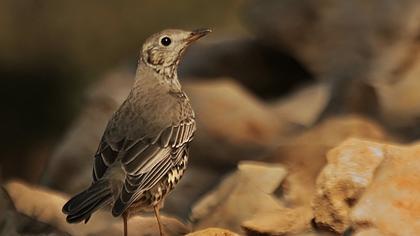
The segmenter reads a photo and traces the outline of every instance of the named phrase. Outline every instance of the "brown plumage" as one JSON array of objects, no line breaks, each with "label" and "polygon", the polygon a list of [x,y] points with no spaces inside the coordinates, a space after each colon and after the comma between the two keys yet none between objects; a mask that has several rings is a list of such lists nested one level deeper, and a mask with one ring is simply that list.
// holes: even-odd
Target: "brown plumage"
[{"label": "brown plumage", "polygon": [[162,235],[162,230],[159,217],[159,210],[167,194],[173,189],[184,173],[188,160],[188,148],[196,128],[195,117],[188,97],[182,90],[177,75],[177,67],[181,56],[190,43],[207,34],[209,30],[186,31],[180,30],[165,30],[148,38],[143,46],[134,84],[127,98],[110,120],[103,135],[96,154],[93,168],[93,181],[90,187],[72,198],[64,205],[63,209],[69,223],[87,222],[94,211],[105,205],[111,205],[113,216],[123,216],[124,222],[124,234],[127,235],[126,222],[129,216],[148,209],[154,209]]}]

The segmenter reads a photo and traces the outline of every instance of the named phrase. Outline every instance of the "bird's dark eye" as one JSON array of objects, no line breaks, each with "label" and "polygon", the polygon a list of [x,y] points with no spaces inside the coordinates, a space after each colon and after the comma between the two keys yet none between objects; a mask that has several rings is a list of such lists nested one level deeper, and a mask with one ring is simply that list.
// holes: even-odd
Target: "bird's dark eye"
[{"label": "bird's dark eye", "polygon": [[161,44],[164,46],[169,46],[171,43],[171,39],[168,37],[163,37],[161,40]]}]

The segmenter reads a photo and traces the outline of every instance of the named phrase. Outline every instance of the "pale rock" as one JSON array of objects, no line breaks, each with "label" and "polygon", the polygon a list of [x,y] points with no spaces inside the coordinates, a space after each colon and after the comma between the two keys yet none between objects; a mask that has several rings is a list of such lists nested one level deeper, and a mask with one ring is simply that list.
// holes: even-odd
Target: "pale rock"
[{"label": "pale rock", "polygon": [[[17,181],[11,181],[5,184],[5,188],[11,199],[18,213],[36,220],[43,223],[47,224],[71,235],[78,235],[82,236],[95,235],[122,235],[122,219],[113,217],[108,210],[100,210],[94,213],[87,224],[68,224],[61,209],[68,199],[62,194],[44,188],[33,186]],[[136,216],[128,220],[129,228],[129,235],[139,235],[143,236],[150,235],[157,236],[159,233],[156,218],[153,216],[144,217]],[[177,220],[173,218],[162,216],[162,222],[164,230],[171,235],[184,235],[190,231],[190,227],[185,225]]]},{"label": "pale rock", "polygon": [[362,230],[357,232],[354,234],[351,235],[354,236],[352,235],[356,236],[388,236],[382,233],[377,229],[371,228],[367,228],[369,229],[362,229]]},{"label": "pale rock", "polygon": [[241,232],[241,225],[243,221],[249,220],[259,213],[283,209],[282,203],[272,194],[278,187],[286,175],[286,170],[280,165],[246,161],[240,163],[237,171],[228,176],[223,182],[199,201],[193,208],[191,218],[196,229],[201,229],[209,227],[219,227],[228,229],[237,232]]},{"label": "pale rock", "polygon": [[184,87],[190,98],[197,117],[197,130],[194,142],[191,148],[192,161],[205,161],[205,165],[213,164],[218,165],[229,165],[234,166],[239,160],[255,160],[266,154],[273,149],[276,142],[281,132],[281,123],[269,107],[248,92],[238,84],[232,80],[228,79],[220,79],[216,81],[201,81],[188,83]]},{"label": "pale rock", "polygon": [[253,218],[242,223],[242,226],[246,232],[250,235],[284,235],[301,233],[307,231],[311,229],[310,223],[313,216],[311,209],[304,207],[300,207],[295,209],[287,208],[279,209],[257,214]]},{"label": "pale rock", "polygon": [[352,223],[352,227],[357,231],[367,228],[375,229],[383,235],[409,236],[420,234],[420,160],[420,143],[404,146],[384,145],[383,153],[385,157],[381,164],[375,171],[375,177],[369,187],[353,208],[349,216]]},{"label": "pale rock", "polygon": [[288,169],[288,174],[285,181],[282,185],[283,191],[283,198],[290,206],[298,206],[305,205],[309,208],[315,192],[315,181],[319,173],[326,163],[326,155],[329,150],[335,147],[345,140],[352,137],[359,138],[382,141],[387,139],[387,135],[381,127],[371,120],[358,116],[342,116],[328,119],[311,129],[295,136],[289,136],[280,143],[275,153],[264,159],[265,161],[284,164]]},{"label": "pale rock", "polygon": [[409,145],[395,145],[383,143],[377,143],[363,140],[349,139],[336,148],[330,151],[328,155],[328,164],[317,179],[317,192],[313,204],[313,208],[315,216],[315,222],[319,225],[324,226],[341,233],[350,226],[357,236],[371,235],[394,235],[399,236],[418,235],[420,231],[420,205],[418,199],[420,199],[420,162],[418,158],[420,154],[420,143]]},{"label": "pale rock", "polygon": [[186,235],[188,236],[239,236],[239,234],[234,233],[228,230],[217,228],[209,228],[188,234]]},{"label": "pale rock", "polygon": [[18,212],[12,200],[6,190],[2,186],[0,189],[0,235],[11,236],[28,235],[39,236],[43,235],[60,236],[69,236],[69,234],[58,229],[48,224]]},{"label": "pale rock", "polygon": [[[401,2],[397,2],[382,0],[360,1],[350,4],[345,0],[330,0],[316,1],[312,0],[294,1],[268,1],[248,0],[248,4],[245,9],[245,18],[252,31],[264,42],[290,52],[310,70],[321,78],[327,74],[331,76],[344,75],[356,76],[363,72],[368,72],[375,67],[376,62],[382,58],[387,51],[392,49],[395,45],[403,43],[415,47],[419,27],[420,5],[417,0],[408,0]],[[413,51],[405,51],[407,56]],[[401,17],[402,13],[406,17]],[[356,13],[358,17],[354,17]]]},{"label": "pale rock", "polygon": [[331,99],[329,106],[334,112],[347,111],[362,111],[385,120],[387,125],[402,130],[404,135],[408,131],[416,132],[408,135],[415,138],[420,138],[420,131],[414,129],[420,124],[419,89],[419,77],[420,63],[418,37],[418,30],[420,26],[420,2],[416,0],[407,0],[398,2],[385,0],[357,1],[350,3],[345,0],[337,0],[269,1],[247,0],[248,4],[245,11],[246,22],[259,39],[265,43],[271,45],[288,52],[304,65],[319,79],[329,80],[331,87]]},{"label": "pale rock", "polygon": [[[418,76],[420,72],[420,57],[413,58],[408,67],[397,80],[393,81],[391,76],[387,76],[388,80],[380,80],[376,81],[375,85],[379,95],[382,110],[382,114],[386,125],[414,138],[420,138],[420,129],[418,128],[420,123],[420,92],[420,80]],[[391,68],[386,72],[391,74],[392,72]],[[384,77],[386,75],[380,75]]]},{"label": "pale rock", "polygon": [[318,84],[303,88],[292,94],[284,98],[282,98],[272,103],[270,106],[279,118],[288,122],[308,127],[314,124],[327,103],[329,97],[328,92],[328,87],[324,84]]},{"label": "pale rock", "polygon": [[327,155],[327,160],[328,164],[324,167],[317,179],[316,184],[316,194],[312,204],[315,217],[315,222],[319,225],[328,227],[342,234],[350,224],[349,213],[354,205],[372,181],[373,176],[376,169],[385,156],[384,146],[382,144],[354,139],[349,139],[337,147],[329,151]]}]

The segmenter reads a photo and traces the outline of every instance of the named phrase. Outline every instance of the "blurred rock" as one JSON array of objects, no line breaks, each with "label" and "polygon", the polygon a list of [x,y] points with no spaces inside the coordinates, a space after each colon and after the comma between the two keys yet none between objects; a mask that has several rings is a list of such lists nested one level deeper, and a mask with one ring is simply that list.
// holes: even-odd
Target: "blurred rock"
[{"label": "blurred rock", "polygon": [[[384,159],[375,172],[375,176],[372,182],[352,210],[350,214],[350,219],[356,232],[368,228],[376,229],[377,235],[394,235],[398,236],[413,235],[419,235],[420,231],[420,158],[420,143],[404,146],[397,146],[384,144],[382,148]],[[372,234],[363,234],[367,236]]]},{"label": "blurred rock", "polygon": [[11,181],[6,184],[5,187],[13,202],[17,211],[25,215],[27,215],[41,222],[47,223],[72,235],[86,235],[107,226],[109,222],[98,220],[98,215],[103,215],[104,213],[95,214],[89,224],[77,224],[73,225],[67,224],[64,216],[61,210],[66,201],[65,197],[55,192],[27,185],[21,182],[15,181]]},{"label": "blurred rock", "polygon": [[289,122],[293,124],[297,124],[306,127],[310,127],[317,121],[318,117],[324,108],[328,100],[328,87],[324,84],[319,84],[305,87],[286,97],[280,99],[270,104],[270,106],[280,119]]},{"label": "blurred rock", "polygon": [[351,235],[358,236],[387,236],[379,231],[380,230],[369,228],[367,229],[362,229],[362,230],[357,232],[354,234]]},{"label": "blurred rock", "polygon": [[420,143],[404,146],[400,146],[354,139],[350,139],[328,153],[328,164],[323,170],[317,180],[317,193],[313,203],[313,208],[315,216],[315,222],[319,225],[341,233],[350,226],[355,235],[417,235],[420,231],[420,206],[417,201],[420,197],[419,187],[420,183],[420,162],[418,158],[420,151]]},{"label": "blurred rock", "polygon": [[287,235],[291,234],[293,235],[307,231],[311,229],[310,223],[313,216],[312,212],[309,208],[303,207],[301,208],[296,208],[294,209],[286,208],[279,210],[274,210],[269,212],[261,213],[256,215],[250,220],[243,222],[242,226],[247,233],[247,235]]},{"label": "blurred rock", "polygon": [[[345,0],[334,1],[328,0],[280,1],[272,0],[264,1],[248,0],[244,16],[249,27],[261,41],[288,52],[306,67],[316,78],[328,80],[331,85],[331,96],[325,110],[322,114],[323,118],[339,113],[358,112],[380,119],[380,106],[384,111],[387,122],[391,127],[400,126],[406,127],[405,132],[413,131],[413,127],[418,126],[419,109],[417,101],[418,94],[407,96],[407,91],[417,91],[417,89],[406,87],[414,82],[398,82],[412,77],[417,79],[419,46],[418,39],[418,30],[420,26],[420,2],[415,0],[406,0],[399,2],[381,0],[349,2]],[[391,81],[389,88],[372,86],[372,82],[376,85],[377,81]],[[384,97],[384,93],[391,94],[404,94],[404,96],[394,96]],[[410,136],[420,137],[420,131]],[[407,119],[416,121],[407,123]]]},{"label": "blurred rock", "polygon": [[191,219],[193,220],[195,229],[201,229],[209,227],[222,227],[237,232],[241,232],[241,225],[243,221],[251,219],[259,213],[270,211],[283,209],[282,205],[272,194],[278,187],[281,182],[286,175],[286,171],[282,166],[278,165],[254,162],[241,162],[238,167],[237,171],[231,174],[215,189],[210,192],[203,198],[197,202],[192,211]]},{"label": "blurred rock", "polygon": [[381,127],[371,120],[358,116],[344,116],[333,118],[326,120],[313,128],[301,134],[288,137],[280,143],[276,152],[263,160],[265,161],[284,164],[290,172],[282,186],[284,200],[289,204],[293,206],[305,205],[309,206],[315,193],[315,181],[319,173],[326,163],[325,157],[328,150],[333,148],[346,139],[352,137],[356,137],[377,140],[386,140],[387,136]]},{"label": "blurred rock", "polygon": [[194,232],[187,235],[188,236],[239,236],[239,235],[228,230],[217,228],[209,228],[207,229],[206,229]]},{"label": "blurred rock", "polygon": [[240,160],[255,160],[266,154],[272,149],[279,137],[282,129],[282,124],[275,115],[268,107],[232,80],[225,79],[216,81],[204,81],[187,83],[184,87],[191,99],[197,118],[198,126],[195,139],[191,149],[192,162],[200,162],[206,165],[212,164],[222,166],[228,165],[233,166]]},{"label": "blurred rock", "polygon": [[339,233],[343,233],[350,224],[349,213],[354,205],[359,199],[365,190],[371,183],[376,169],[385,157],[384,145],[376,143],[354,139],[349,139],[327,153],[327,159],[328,164],[324,167],[317,179],[316,184],[316,194],[312,204],[315,218],[315,223],[321,226],[325,226]]},{"label": "blurred rock", "polygon": [[182,78],[192,78],[197,80],[209,79],[213,80],[222,77],[229,77],[233,78],[253,93],[262,98],[267,99],[279,97],[308,82],[313,81],[312,75],[297,61],[285,52],[261,43],[261,41],[250,38],[220,38],[206,44],[193,45],[186,53],[183,61],[180,67],[180,74]]},{"label": "blurred rock", "polygon": [[[394,52],[382,59],[385,61],[378,65],[378,70],[375,71],[373,77],[378,78],[375,82],[375,88],[377,89],[381,104],[384,123],[402,137],[407,137],[411,140],[420,138],[420,110],[420,82],[418,76],[420,72],[420,56],[412,56],[414,58],[409,58],[405,59],[398,55],[398,52]],[[420,50],[406,46],[402,48],[397,49],[406,52],[410,52],[410,54],[404,54],[405,58],[413,55],[420,55],[414,50]],[[395,60],[396,57],[407,63],[402,65],[395,63],[390,63],[389,60]],[[393,77],[397,70],[400,75],[397,77]],[[420,48],[420,42],[416,46]]]},{"label": "blurred rock", "polygon": [[[249,0],[244,14],[247,24],[260,40],[264,41],[281,49],[290,51],[293,55],[314,73],[321,76],[335,72],[339,73],[357,73],[364,72],[384,49],[391,47],[396,42],[417,35],[416,30],[420,24],[418,20],[420,9],[420,3],[415,0],[406,0],[399,3],[381,0],[355,2],[351,4],[344,0],[335,1],[327,0],[282,1],[270,0],[262,2],[255,0]],[[354,14],[360,16],[355,19]]]},{"label": "blurred rock", "polygon": [[[65,215],[60,211],[67,200],[62,194],[34,186],[30,186],[21,182],[14,181],[6,183],[5,188],[9,195],[11,200],[14,204],[18,213],[29,217],[34,221],[38,221],[45,225],[49,225],[49,229],[52,227],[67,233],[58,235],[79,235],[83,236],[92,235],[122,235],[122,218],[113,218],[110,212],[100,210],[94,214],[87,224],[68,224],[65,219]],[[146,217],[141,217],[137,216],[129,219],[129,235],[159,235],[156,219],[154,216]],[[162,221],[164,230],[171,235],[184,235],[190,231],[189,227],[173,218],[163,216]],[[37,227],[33,222],[27,222],[28,227]],[[14,225],[10,227],[18,227]]]},{"label": "blurred rock", "polygon": [[126,97],[131,87],[132,79],[132,74],[125,69],[119,69],[109,74],[101,81],[91,88],[88,92],[88,99],[86,107],[82,110],[79,116],[69,128],[67,133],[57,147],[52,156],[42,179],[42,184],[54,189],[74,194],[90,184],[92,173],[92,169],[93,157],[98,145],[103,132],[110,117]]},{"label": "blurred rock", "polygon": [[0,235],[16,236],[21,235],[36,235],[65,236],[69,236],[69,234],[63,232],[50,225],[39,221],[35,218],[23,214],[17,211],[14,205],[12,200],[6,191],[2,186],[0,192]]},{"label": "blurred rock", "polygon": [[[159,236],[160,234],[156,218],[154,216],[144,217],[136,216],[129,219],[128,224],[128,236]],[[176,236],[180,236],[188,234],[191,230],[190,227],[173,218],[162,216],[162,225],[165,235]],[[114,236],[123,235],[123,226],[121,222],[114,223],[109,227],[105,228],[93,233],[89,234],[89,236]]]}]

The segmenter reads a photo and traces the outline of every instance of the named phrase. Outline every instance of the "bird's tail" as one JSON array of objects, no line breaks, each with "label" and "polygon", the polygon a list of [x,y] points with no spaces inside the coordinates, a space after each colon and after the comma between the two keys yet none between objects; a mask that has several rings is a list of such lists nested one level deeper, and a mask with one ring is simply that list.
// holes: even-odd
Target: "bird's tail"
[{"label": "bird's tail", "polygon": [[77,223],[83,221],[87,222],[89,220],[92,213],[102,206],[108,203],[112,200],[112,195],[110,187],[106,180],[100,180],[92,184],[89,188],[78,194],[72,198],[63,206],[62,210],[67,216],[66,220],[70,223]]}]

